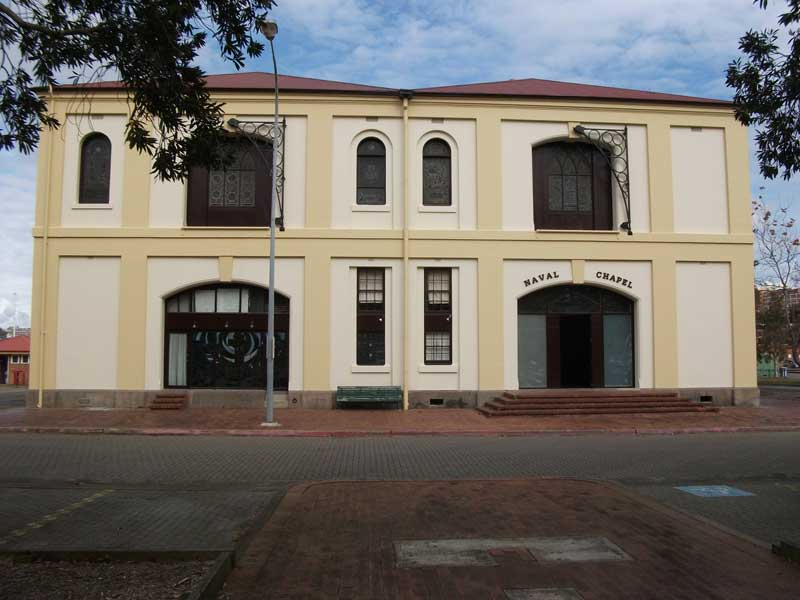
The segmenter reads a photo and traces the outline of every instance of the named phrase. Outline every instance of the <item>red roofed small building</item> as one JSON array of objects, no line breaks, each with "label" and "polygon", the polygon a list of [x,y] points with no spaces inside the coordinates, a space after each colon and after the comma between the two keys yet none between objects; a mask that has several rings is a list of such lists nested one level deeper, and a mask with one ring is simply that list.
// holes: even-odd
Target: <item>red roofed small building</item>
[{"label": "red roofed small building", "polygon": [[0,340],[0,384],[6,384],[27,386],[29,378],[30,346],[30,336],[17,336],[11,338]]}]

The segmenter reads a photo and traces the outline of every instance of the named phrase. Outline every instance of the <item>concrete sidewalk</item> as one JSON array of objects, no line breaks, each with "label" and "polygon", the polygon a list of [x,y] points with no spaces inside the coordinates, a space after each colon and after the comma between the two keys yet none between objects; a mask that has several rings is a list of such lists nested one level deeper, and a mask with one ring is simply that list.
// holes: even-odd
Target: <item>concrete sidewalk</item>
[{"label": "concrete sidewalk", "polygon": [[800,569],[772,555],[767,547],[668,508],[611,484],[561,479],[495,481],[395,482],[307,484],[293,487],[244,552],[221,597],[233,599],[304,598],[460,599],[464,598],[578,600],[736,598],[800,598]]},{"label": "concrete sidewalk", "polygon": [[541,433],[579,434],[583,433],[660,434],[723,432],[755,432],[800,430],[800,402],[789,405],[756,408],[726,407],[715,413],[564,416],[552,417],[509,417],[487,418],[472,409],[421,409],[405,411],[387,410],[324,410],[278,409],[275,414],[280,427],[270,428],[262,427],[263,411],[250,409],[189,409],[172,411],[72,409],[0,409],[0,432],[92,433],[165,435],[309,436],[456,435],[527,435]]}]

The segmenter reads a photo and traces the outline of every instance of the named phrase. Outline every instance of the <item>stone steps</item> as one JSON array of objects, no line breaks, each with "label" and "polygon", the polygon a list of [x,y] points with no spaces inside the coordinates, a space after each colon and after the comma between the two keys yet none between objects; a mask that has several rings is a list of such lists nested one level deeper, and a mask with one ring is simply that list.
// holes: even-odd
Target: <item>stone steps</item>
[{"label": "stone steps", "polygon": [[507,416],[548,416],[571,415],[694,413],[718,412],[717,407],[702,405],[686,399],[679,398],[677,393],[652,390],[589,389],[585,390],[529,390],[506,392],[501,396],[496,397],[477,410],[488,417]]},{"label": "stone steps", "polygon": [[148,407],[152,410],[180,410],[186,408],[188,404],[188,399],[186,393],[162,393],[156,395]]}]

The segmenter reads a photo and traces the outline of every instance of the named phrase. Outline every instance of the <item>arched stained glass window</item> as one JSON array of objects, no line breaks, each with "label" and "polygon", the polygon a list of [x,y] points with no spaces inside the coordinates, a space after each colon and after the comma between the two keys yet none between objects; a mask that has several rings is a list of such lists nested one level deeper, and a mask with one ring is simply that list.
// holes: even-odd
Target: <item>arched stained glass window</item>
[{"label": "arched stained glass window", "polygon": [[386,151],[384,143],[375,137],[368,137],[360,142],[357,149],[357,187],[356,204],[363,205],[386,205]]},{"label": "arched stained glass window", "polygon": [[439,138],[434,138],[425,143],[423,150],[423,206],[450,206],[452,202],[451,148],[447,142]]},{"label": "arched stained glass window", "polygon": [[81,149],[81,154],[78,204],[108,204],[110,200],[109,196],[110,184],[111,154],[111,143],[108,137],[100,133],[92,133],[84,138]]}]

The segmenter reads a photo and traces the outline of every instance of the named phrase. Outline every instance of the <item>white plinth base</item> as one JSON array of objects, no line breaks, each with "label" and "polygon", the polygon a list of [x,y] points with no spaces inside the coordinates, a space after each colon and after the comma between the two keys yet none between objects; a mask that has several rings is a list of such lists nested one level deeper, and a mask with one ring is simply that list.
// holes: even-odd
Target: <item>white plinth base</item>
[{"label": "white plinth base", "polygon": [[277,427],[281,426],[279,422],[274,421],[272,422],[262,422],[261,425],[263,427]]}]

